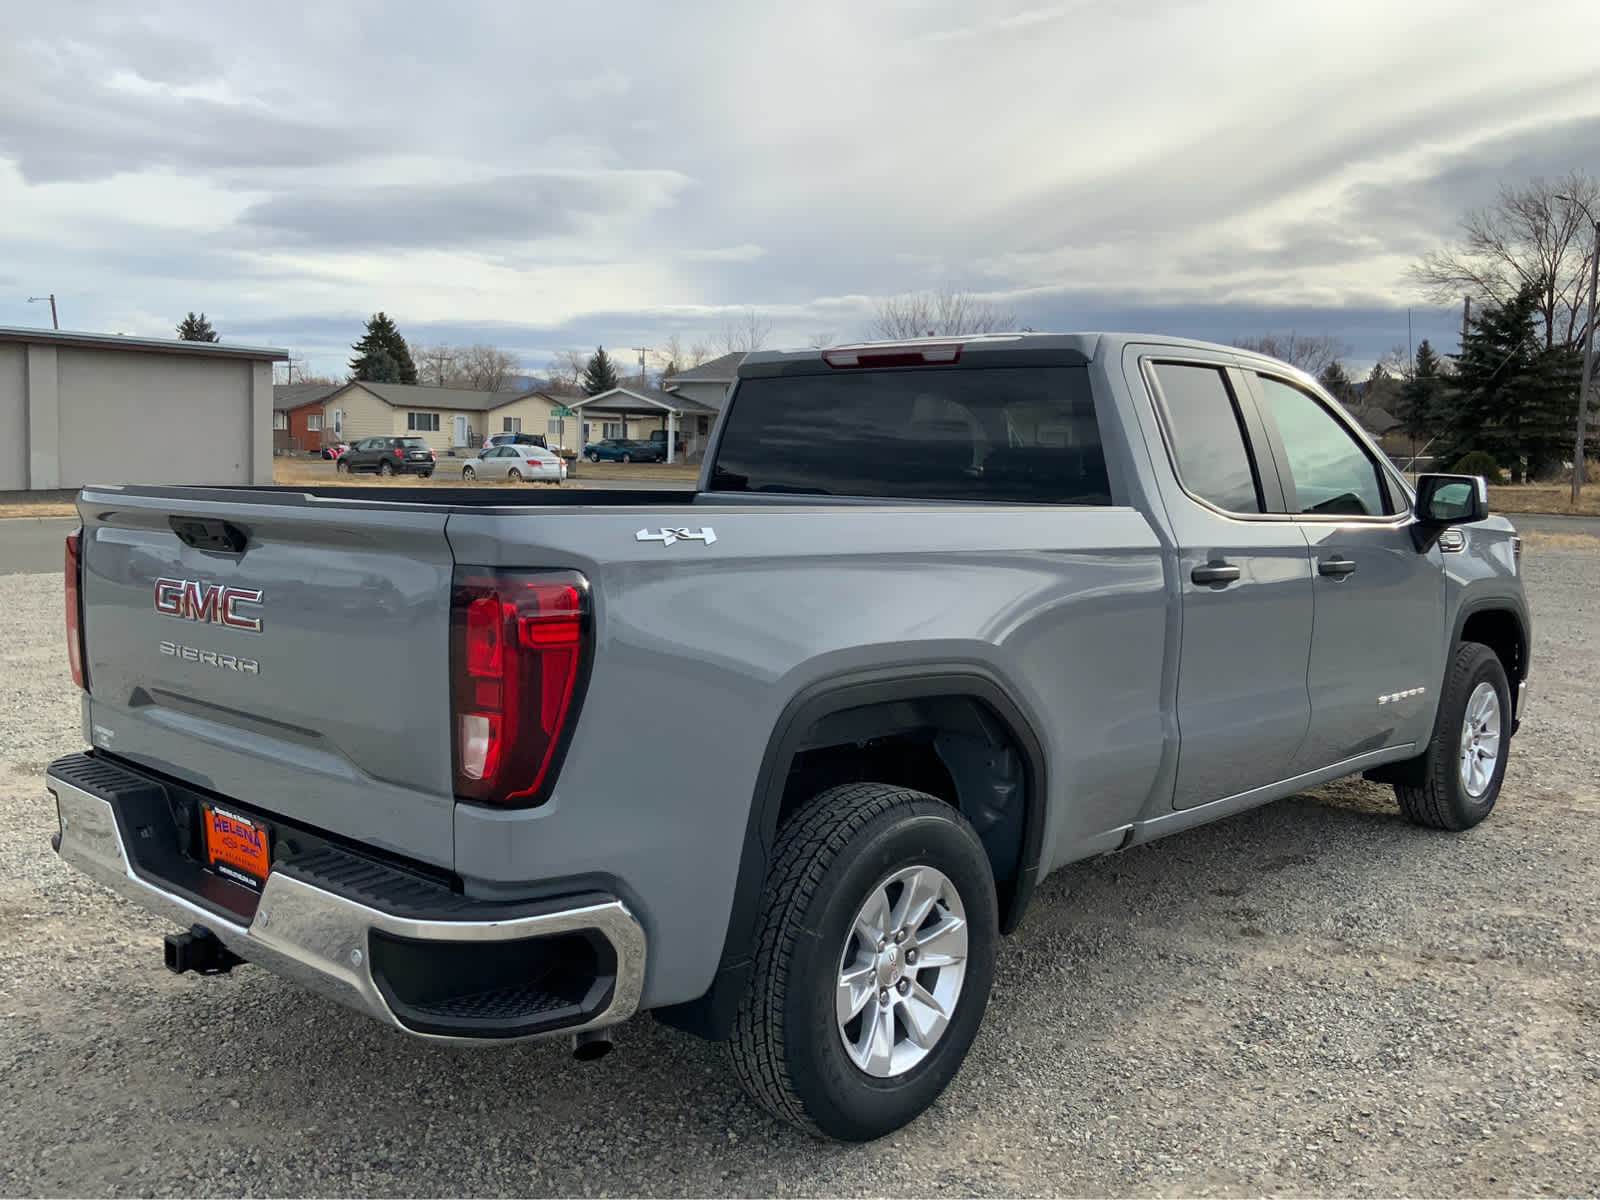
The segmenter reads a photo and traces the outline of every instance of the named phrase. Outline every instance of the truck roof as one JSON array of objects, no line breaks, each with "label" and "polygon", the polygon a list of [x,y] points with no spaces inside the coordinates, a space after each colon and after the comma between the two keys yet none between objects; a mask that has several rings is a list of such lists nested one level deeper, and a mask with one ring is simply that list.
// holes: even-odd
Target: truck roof
[{"label": "truck roof", "polygon": [[1281,366],[1276,360],[1239,347],[1179,336],[1146,332],[1085,332],[1065,333],[1021,331],[1015,332],[957,335],[853,342],[829,347],[755,351],[745,357],[738,370],[740,377],[770,375],[775,364],[822,360],[824,355],[846,351],[894,346],[917,347],[962,345],[963,349],[982,350],[985,358],[1009,352],[1025,353],[1054,352],[1081,355],[1085,362],[1101,354],[1117,353],[1126,344],[1148,343],[1225,353],[1258,361],[1269,361]]}]

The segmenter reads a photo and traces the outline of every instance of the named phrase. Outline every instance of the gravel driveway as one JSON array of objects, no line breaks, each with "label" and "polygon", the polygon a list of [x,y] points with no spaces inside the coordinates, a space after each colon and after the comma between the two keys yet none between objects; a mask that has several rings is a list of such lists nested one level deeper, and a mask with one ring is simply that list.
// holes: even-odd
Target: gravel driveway
[{"label": "gravel driveway", "polygon": [[1600,542],[1542,546],[1531,536],[1526,571],[1537,624],[1533,699],[1496,814],[1480,829],[1452,837],[1403,824],[1384,789],[1353,780],[1055,876],[1041,886],[1021,933],[1005,943],[987,1023],[961,1076],[929,1115],[878,1144],[844,1148],[818,1143],[762,1117],[739,1094],[717,1048],[640,1019],[622,1028],[612,1057],[582,1066],[557,1043],[475,1051],[422,1046],[248,967],[223,978],[173,977],[161,967],[161,926],[59,865],[47,845],[56,820],[39,775],[52,756],[80,748],[77,704],[67,679],[57,575],[0,577],[8,637],[0,648],[0,1194],[767,1194],[1593,1194],[1600,1190],[1600,769]]}]

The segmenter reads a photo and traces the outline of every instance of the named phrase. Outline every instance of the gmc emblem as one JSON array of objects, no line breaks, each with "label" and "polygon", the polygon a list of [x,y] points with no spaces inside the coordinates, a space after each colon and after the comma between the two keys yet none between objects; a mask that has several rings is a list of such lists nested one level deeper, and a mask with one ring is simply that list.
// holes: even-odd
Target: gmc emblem
[{"label": "gmc emblem", "polygon": [[263,591],[212,584],[208,585],[198,581],[161,578],[156,580],[154,605],[157,612],[168,616],[259,633],[262,629],[261,617],[241,614],[237,609],[240,604],[261,605]]}]

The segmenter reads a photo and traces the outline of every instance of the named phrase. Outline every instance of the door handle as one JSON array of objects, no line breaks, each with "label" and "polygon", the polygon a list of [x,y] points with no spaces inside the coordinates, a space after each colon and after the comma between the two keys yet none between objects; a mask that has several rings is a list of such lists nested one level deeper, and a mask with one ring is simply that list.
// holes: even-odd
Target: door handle
[{"label": "door handle", "polygon": [[1354,561],[1342,558],[1320,560],[1318,569],[1319,575],[1342,578],[1356,571],[1357,565]]},{"label": "door handle", "polygon": [[1214,562],[1194,567],[1191,572],[1191,578],[1194,583],[1202,585],[1224,585],[1241,579],[1241,568],[1224,562]]}]

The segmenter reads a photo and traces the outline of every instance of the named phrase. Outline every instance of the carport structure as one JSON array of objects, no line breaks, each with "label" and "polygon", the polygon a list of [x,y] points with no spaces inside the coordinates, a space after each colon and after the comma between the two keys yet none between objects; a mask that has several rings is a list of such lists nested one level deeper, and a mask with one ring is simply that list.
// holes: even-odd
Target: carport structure
[{"label": "carport structure", "polygon": [[698,434],[699,418],[710,418],[716,416],[716,410],[691,398],[647,387],[619,387],[571,402],[567,405],[580,414],[580,420],[591,422],[596,419],[621,422],[625,436],[629,421],[658,421],[667,435],[667,463],[675,461],[674,448],[686,429],[685,418],[693,419],[697,422],[690,431],[691,437]]}]

